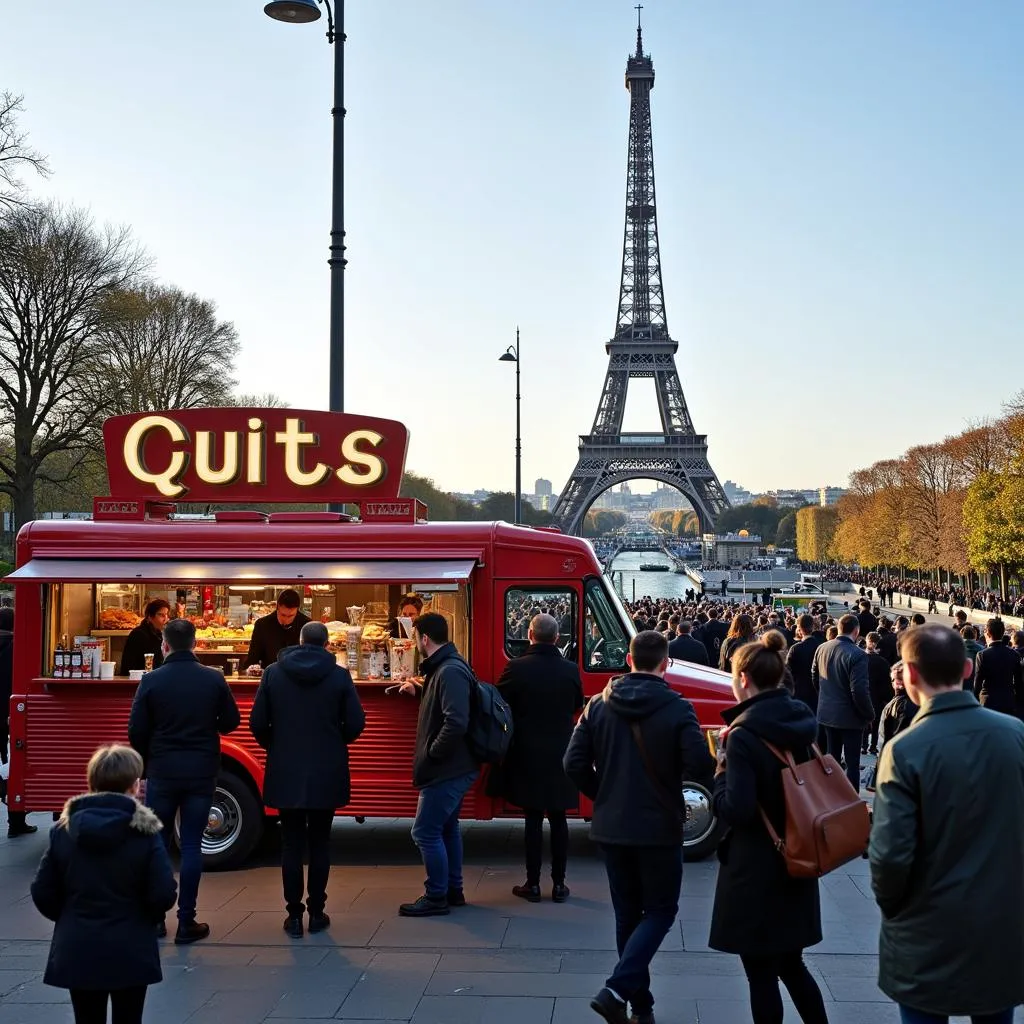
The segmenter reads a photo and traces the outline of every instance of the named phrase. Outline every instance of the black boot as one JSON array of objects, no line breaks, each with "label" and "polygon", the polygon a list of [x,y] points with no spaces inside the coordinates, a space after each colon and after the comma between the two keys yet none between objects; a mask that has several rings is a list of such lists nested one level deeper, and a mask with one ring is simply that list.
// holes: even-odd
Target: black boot
[{"label": "black boot", "polygon": [[542,901],[541,892],[539,884],[528,883],[524,885],[514,886],[512,890],[514,896],[525,900],[532,903],[538,903]]}]

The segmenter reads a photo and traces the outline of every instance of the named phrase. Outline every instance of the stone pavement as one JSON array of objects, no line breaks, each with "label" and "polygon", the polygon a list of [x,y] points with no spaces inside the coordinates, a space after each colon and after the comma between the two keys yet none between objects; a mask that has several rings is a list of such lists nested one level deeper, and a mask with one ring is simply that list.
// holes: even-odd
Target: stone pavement
[{"label": "stone pavement", "polygon": [[[338,822],[333,833],[333,864],[328,907],[333,923],[329,932],[295,941],[285,936],[275,838],[271,835],[247,870],[205,875],[200,892],[201,918],[212,924],[211,940],[189,948],[163,944],[164,982],[150,989],[145,1020],[151,1024],[282,1024],[329,1019],[361,1024],[593,1024],[600,1019],[587,1006],[615,961],[613,920],[602,869],[581,822],[573,825],[570,870],[571,900],[565,905],[523,903],[510,895],[511,886],[522,881],[520,823],[471,823],[466,830],[466,892],[471,904],[445,918],[410,920],[397,917],[397,904],[421,892],[422,870],[408,835],[408,821]],[[679,918],[653,968],[658,1020],[664,1024],[749,1024],[745,982],[737,958],[709,951],[706,946],[717,867],[711,862],[686,866]],[[65,992],[41,984],[51,926],[37,914],[26,892],[45,845],[49,816],[35,815],[39,835],[7,841],[5,811],[0,825],[0,1024],[62,1024],[73,1020]],[[899,1019],[895,1009],[875,986],[878,914],[870,897],[866,861],[859,861],[822,881],[824,940],[808,958],[821,985],[833,1024],[888,1024]],[[787,1019],[797,1020],[790,1004]]]}]

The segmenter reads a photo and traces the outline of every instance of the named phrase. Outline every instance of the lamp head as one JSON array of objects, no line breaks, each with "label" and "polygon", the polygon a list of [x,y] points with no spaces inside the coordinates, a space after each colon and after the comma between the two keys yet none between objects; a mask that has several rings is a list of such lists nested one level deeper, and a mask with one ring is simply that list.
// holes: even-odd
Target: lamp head
[{"label": "lamp head", "polygon": [[265,14],[278,21],[294,23],[310,23],[319,19],[322,15],[316,0],[271,0],[264,8]]},{"label": "lamp head", "polygon": [[511,346],[506,352],[499,357],[499,361],[508,362],[518,362],[518,358]]}]

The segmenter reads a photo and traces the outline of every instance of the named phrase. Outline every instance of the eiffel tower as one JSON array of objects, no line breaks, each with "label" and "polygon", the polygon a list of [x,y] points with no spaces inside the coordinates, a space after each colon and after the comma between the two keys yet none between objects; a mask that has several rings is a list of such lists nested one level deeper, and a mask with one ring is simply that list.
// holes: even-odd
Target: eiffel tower
[{"label": "eiffel tower", "polygon": [[[620,295],[615,335],[606,345],[609,365],[591,434],[580,437],[578,464],[553,510],[553,523],[567,533],[580,533],[587,510],[600,495],[615,485],[631,479],[649,478],[674,486],[689,500],[697,514],[702,532],[713,530],[716,517],[730,505],[707,457],[707,437],[696,433],[682,389],[675,361],[678,344],[669,336],[662,283],[657,224],[650,101],[655,75],[651,58],[644,54],[638,5],[636,52],[628,58],[625,79],[630,98],[627,186]],[[629,382],[635,378],[654,378],[662,429],[660,433],[623,434],[622,425]]]}]

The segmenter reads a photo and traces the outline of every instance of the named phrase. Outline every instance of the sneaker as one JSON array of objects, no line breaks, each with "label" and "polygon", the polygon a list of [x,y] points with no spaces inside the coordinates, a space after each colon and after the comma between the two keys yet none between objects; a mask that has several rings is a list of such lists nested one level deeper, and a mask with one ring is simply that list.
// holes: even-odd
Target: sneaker
[{"label": "sneaker", "polygon": [[167,934],[166,920],[161,920],[157,925],[156,929],[157,937],[163,939],[161,938],[166,938]]},{"label": "sneaker", "polygon": [[175,938],[175,944],[179,945],[190,944],[207,938],[210,933],[210,926],[205,923],[193,921],[189,922],[179,922]]},{"label": "sneaker", "polygon": [[566,902],[570,895],[570,889],[563,883],[555,883],[552,889],[552,900],[556,903],[562,903]]},{"label": "sneaker", "polygon": [[449,889],[447,895],[447,899],[449,907],[464,907],[467,901],[463,889]]},{"label": "sneaker", "polygon": [[522,885],[514,886],[512,890],[513,895],[532,903],[540,903],[542,898],[539,885],[526,884]]},{"label": "sneaker", "polygon": [[291,915],[284,920],[283,929],[291,938],[302,938],[304,933],[302,916],[298,915],[293,916]]},{"label": "sneaker", "polygon": [[601,989],[590,1002],[590,1007],[610,1024],[630,1024],[630,1020],[625,1003],[617,998],[607,987]]},{"label": "sneaker", "polygon": [[330,927],[330,918],[325,912],[309,913],[308,931],[311,935],[325,930]]},{"label": "sneaker", "polygon": [[400,916],[409,917],[422,917],[448,915],[450,910],[448,901],[446,897],[432,897],[425,894],[413,902],[400,905],[399,910]]}]

